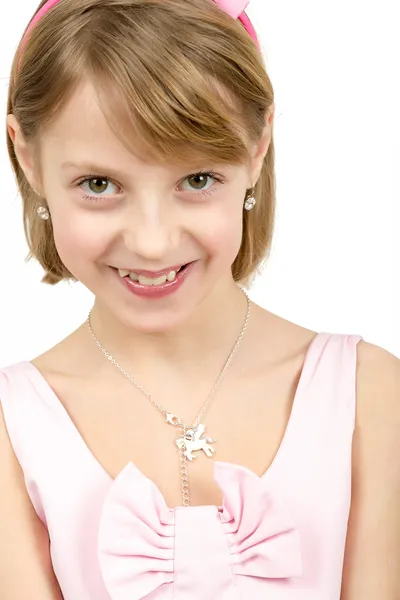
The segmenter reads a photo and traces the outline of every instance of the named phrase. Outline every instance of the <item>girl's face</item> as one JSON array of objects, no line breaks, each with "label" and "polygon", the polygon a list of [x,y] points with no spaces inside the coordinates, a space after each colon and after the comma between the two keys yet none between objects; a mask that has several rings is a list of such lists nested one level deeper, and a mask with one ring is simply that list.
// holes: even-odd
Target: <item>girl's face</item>
[{"label": "girl's face", "polygon": [[[214,164],[192,164],[188,150],[187,169],[174,167],[172,155],[169,165],[152,164],[128,152],[111,131],[98,105],[92,88],[88,84],[76,94],[42,142],[42,192],[49,205],[56,246],[61,259],[70,272],[96,295],[96,304],[110,311],[132,328],[145,332],[166,330],[179,324],[211,293],[225,293],[234,285],[231,268],[241,244],[243,209],[246,192],[257,181],[269,141],[265,140],[258,150],[252,168]],[[148,279],[134,282],[140,276],[160,277],[150,289]],[[130,272],[131,285],[121,277],[118,269]],[[174,277],[178,267],[192,263],[187,271]],[[169,278],[163,285],[163,274]]]}]

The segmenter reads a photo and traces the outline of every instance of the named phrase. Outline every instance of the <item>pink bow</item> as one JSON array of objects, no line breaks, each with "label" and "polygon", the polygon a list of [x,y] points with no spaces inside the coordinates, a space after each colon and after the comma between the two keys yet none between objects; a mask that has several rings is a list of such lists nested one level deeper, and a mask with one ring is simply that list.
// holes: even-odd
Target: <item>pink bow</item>
[{"label": "pink bow", "polygon": [[233,18],[235,19],[239,19],[253,40],[256,44],[260,53],[261,49],[258,39],[257,34],[249,18],[244,11],[249,3],[250,0],[215,0],[216,4],[225,12]]},{"label": "pink bow", "polygon": [[[140,600],[152,596],[157,589],[157,600],[171,600],[175,591],[178,595],[183,576],[195,586],[191,599],[197,600],[209,597],[211,588],[214,597],[237,600],[238,594],[235,578],[242,579],[245,587],[247,578],[256,578],[255,584],[260,586],[259,597],[263,597],[265,583],[269,580],[301,576],[302,572],[299,534],[286,515],[277,508],[262,479],[247,469],[229,463],[215,462],[215,478],[224,493],[223,507],[201,507],[179,508],[179,518],[175,511],[168,508],[161,493],[152,481],[145,477],[132,463],[128,464],[112,484],[104,505],[99,529],[98,552],[100,567],[107,590],[112,600]],[[182,537],[189,541],[186,554],[176,555],[176,545]],[[197,573],[199,562],[211,576],[207,582]],[[197,544],[203,536],[201,556]],[[204,539],[204,530],[215,541]]]},{"label": "pink bow", "polygon": [[223,10],[229,15],[233,18],[236,19],[244,12],[250,0],[215,0],[216,4],[218,4],[222,10]]},{"label": "pink bow", "polygon": [[277,506],[272,495],[268,492],[262,479],[246,468],[222,462],[215,462],[215,479],[225,493],[221,518],[231,552],[235,575],[277,579],[301,576],[302,572],[300,537],[289,516],[282,508]]},{"label": "pink bow", "polygon": [[161,493],[156,486],[137,469],[133,464],[129,463],[117,477],[113,483],[104,504],[99,530],[98,545],[99,562],[107,590],[112,600],[140,600],[155,590],[161,588],[159,600],[166,600],[170,598],[170,586],[163,584],[173,583],[174,559],[174,514],[167,507]]}]

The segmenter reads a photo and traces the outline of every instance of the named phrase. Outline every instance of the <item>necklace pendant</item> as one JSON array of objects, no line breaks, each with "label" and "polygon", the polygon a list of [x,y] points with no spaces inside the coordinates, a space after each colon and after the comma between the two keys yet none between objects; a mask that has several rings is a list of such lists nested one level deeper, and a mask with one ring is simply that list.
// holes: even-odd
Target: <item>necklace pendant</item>
[{"label": "necklace pendant", "polygon": [[203,450],[207,457],[211,457],[216,450],[209,444],[215,443],[215,440],[211,438],[204,438],[202,437],[205,431],[205,426],[200,423],[197,427],[192,427],[185,432],[182,437],[176,440],[176,443],[180,451],[183,451],[184,456],[190,461],[197,457],[192,453]]}]

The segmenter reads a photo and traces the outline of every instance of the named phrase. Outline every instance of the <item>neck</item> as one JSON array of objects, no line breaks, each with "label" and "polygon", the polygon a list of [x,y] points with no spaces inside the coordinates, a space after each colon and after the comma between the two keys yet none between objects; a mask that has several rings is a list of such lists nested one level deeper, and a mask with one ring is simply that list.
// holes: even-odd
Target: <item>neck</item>
[{"label": "neck", "polygon": [[[227,357],[241,330],[247,313],[247,300],[242,290],[232,280],[231,284],[216,287],[213,292],[200,302],[183,322],[170,329],[158,331],[141,331],[131,328],[118,319],[118,315],[112,312],[97,299],[92,310],[91,322],[94,333],[105,349],[119,362],[128,368],[134,364],[136,370],[146,370],[150,365],[165,366],[169,368],[175,367],[181,370],[192,367],[215,365],[215,360],[219,363]],[[102,355],[99,349],[99,360]]]}]

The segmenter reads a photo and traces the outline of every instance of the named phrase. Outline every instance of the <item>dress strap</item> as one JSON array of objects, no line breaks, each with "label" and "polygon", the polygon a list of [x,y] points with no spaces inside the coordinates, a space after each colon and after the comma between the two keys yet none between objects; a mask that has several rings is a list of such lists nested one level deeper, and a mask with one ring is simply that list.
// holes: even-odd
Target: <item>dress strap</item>
[{"label": "dress strap", "polygon": [[284,436],[275,458],[265,476],[267,480],[278,478],[300,478],[324,464],[324,460],[330,462],[335,461],[334,451],[349,453],[355,424],[356,398],[357,345],[363,338],[359,335],[336,334],[321,332],[314,338],[307,352],[291,412]]}]

